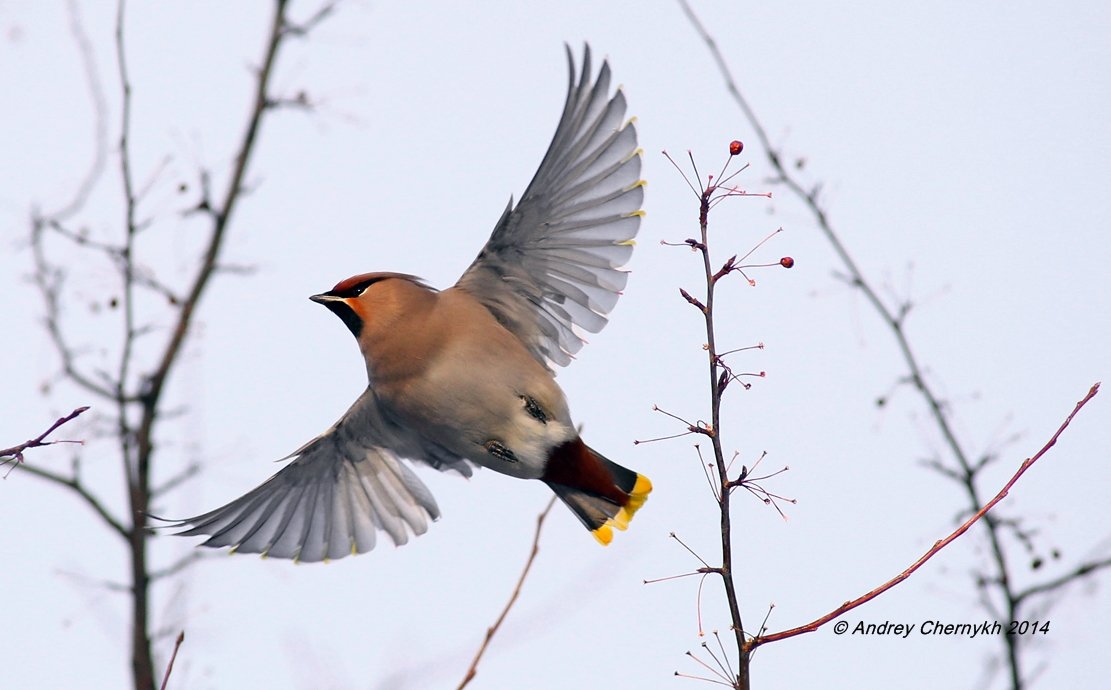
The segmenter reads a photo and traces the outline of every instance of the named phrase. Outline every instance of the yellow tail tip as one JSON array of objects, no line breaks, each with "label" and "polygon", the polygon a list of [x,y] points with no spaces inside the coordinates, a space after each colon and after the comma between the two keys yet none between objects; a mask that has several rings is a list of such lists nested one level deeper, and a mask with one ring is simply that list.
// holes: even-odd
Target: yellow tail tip
[{"label": "yellow tail tip", "polygon": [[619,513],[626,513],[626,522],[632,518],[633,514],[643,506],[653,488],[650,480],[643,475],[638,475],[633,488],[629,493],[629,500]]},{"label": "yellow tail tip", "polygon": [[600,527],[592,530],[592,534],[599,543],[604,546],[608,546],[613,538],[613,531],[611,527],[611,521],[608,521]]},{"label": "yellow tail tip", "polygon": [[601,526],[593,530],[592,533],[597,541],[603,545],[607,545],[612,541],[614,528],[622,531],[626,530],[633,516],[644,504],[653,486],[648,478],[638,474],[633,488],[629,493],[629,497],[626,505],[620,508],[615,516],[609,519]]}]

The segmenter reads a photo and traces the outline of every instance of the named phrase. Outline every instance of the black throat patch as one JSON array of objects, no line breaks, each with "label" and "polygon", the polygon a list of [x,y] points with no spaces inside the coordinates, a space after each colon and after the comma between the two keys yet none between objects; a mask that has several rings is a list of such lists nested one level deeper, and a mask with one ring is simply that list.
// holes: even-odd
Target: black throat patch
[{"label": "black throat patch", "polygon": [[341,301],[328,301],[323,304],[341,319],[357,339],[360,337],[363,326],[363,321],[349,305]]}]

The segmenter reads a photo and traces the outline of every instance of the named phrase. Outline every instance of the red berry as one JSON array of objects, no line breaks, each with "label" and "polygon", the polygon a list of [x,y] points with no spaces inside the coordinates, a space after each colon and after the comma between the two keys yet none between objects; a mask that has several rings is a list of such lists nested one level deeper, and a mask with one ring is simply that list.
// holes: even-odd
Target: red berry
[{"label": "red berry", "polygon": [[784,257],[779,261],[780,265],[788,269],[793,267],[795,262],[793,258],[788,256],[789,257]]},{"label": "red berry", "polygon": [[731,156],[735,156],[741,153],[743,149],[743,143],[738,140],[733,140],[729,145],[729,151]]}]

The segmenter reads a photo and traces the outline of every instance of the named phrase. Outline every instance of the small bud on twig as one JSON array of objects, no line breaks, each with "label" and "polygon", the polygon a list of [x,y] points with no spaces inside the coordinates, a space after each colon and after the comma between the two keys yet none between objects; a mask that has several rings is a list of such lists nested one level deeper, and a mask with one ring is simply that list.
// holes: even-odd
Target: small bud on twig
[{"label": "small bud on twig", "polygon": [[685,289],[681,288],[679,290],[681,294],[688,302],[696,307],[704,313],[706,313],[706,309],[702,302],[688,293]]}]

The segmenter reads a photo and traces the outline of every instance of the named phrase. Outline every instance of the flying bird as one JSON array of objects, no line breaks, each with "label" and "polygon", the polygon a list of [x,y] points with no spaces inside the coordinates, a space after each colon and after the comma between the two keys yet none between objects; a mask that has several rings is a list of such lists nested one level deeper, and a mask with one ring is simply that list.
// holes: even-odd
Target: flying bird
[{"label": "flying bird", "polygon": [[514,477],[544,481],[601,543],[608,544],[646,500],[652,484],[646,477],[613,462],[583,443],[572,420],[564,393],[554,380],[554,366],[566,366],[584,343],[582,332],[600,332],[628,279],[621,267],[629,260],[642,214],[641,154],[633,121],[625,121],[626,100],[620,88],[610,95],[611,70],[605,61],[594,79],[587,45],[579,78],[569,47],[570,86],[557,130],[534,177],[516,206],[511,198],[483,249],[455,285],[439,292],[412,275],[388,272],[365,273],[341,281],[328,291],[309,298],[335,313],[355,336],[366,363],[369,385],[339,421],[286,458],[293,461],[254,490],[213,511],[178,522],[182,535],[209,535],[203,545],[312,563],[370,551],[383,530],[397,546],[424,532],[441,513],[433,496],[405,460],[470,476],[477,465]]}]

